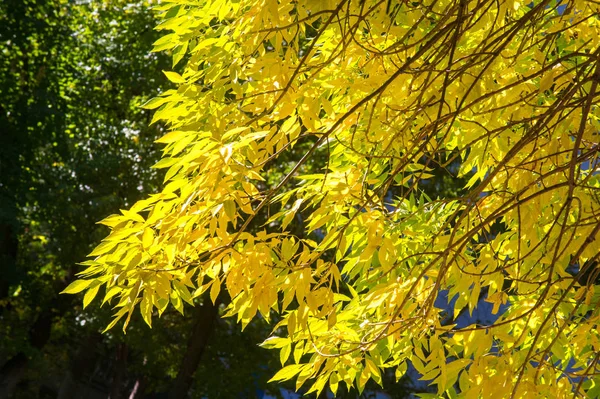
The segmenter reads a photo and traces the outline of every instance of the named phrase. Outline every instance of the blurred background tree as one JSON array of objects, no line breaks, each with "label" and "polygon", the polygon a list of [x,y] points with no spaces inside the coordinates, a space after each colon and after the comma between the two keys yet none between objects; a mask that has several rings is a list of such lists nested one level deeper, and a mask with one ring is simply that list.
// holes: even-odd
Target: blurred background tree
[{"label": "blurred background tree", "polygon": [[[275,353],[257,346],[271,331],[265,322],[252,323],[242,334],[234,320],[217,318],[219,310],[206,301],[184,315],[169,311],[154,323],[152,332],[136,314],[125,337],[118,329],[101,335],[110,318],[110,309],[94,307],[82,309],[79,297],[58,294],[74,277],[80,263],[108,230],[95,222],[157,190],[163,179],[149,167],[159,159],[160,149],[153,141],[165,133],[160,125],[150,125],[152,113],[139,107],[169,85],[161,70],[170,68],[168,54],[149,52],[159,36],[153,29],[157,24],[150,0],[1,0],[0,5],[0,279],[0,398],[216,398],[291,397],[288,392],[266,382],[280,366]],[[386,396],[372,386],[363,397],[405,397],[405,384],[391,386],[391,375]],[[273,180],[286,172],[285,165],[272,165]]]},{"label": "blurred background tree", "polygon": [[[161,71],[169,66],[166,54],[150,54],[151,44],[158,38],[153,28],[156,24],[149,1],[98,1],[21,0],[0,2],[0,265],[0,398],[143,397],[159,391],[165,395],[174,385],[192,333],[203,334],[210,323],[197,322],[194,311],[187,315],[165,314],[150,335],[147,327],[137,322],[126,338],[119,333],[99,334],[108,319],[108,310],[83,310],[76,298],[57,295],[78,270],[76,266],[107,232],[95,223],[113,211],[126,207],[156,188],[161,179],[150,167],[159,157],[159,148],[152,142],[163,133],[160,125],[149,126],[151,114],[138,106],[157,94],[166,82]],[[270,353],[247,341],[239,341],[225,333],[212,336],[215,343],[206,354],[207,362],[233,365],[237,377],[227,381],[215,377],[209,382],[200,375],[192,389],[204,395],[225,390],[242,392],[251,383],[258,389],[265,385],[270,371],[249,367],[245,373],[237,365],[246,361],[268,365]],[[188,359],[186,372],[194,374],[196,370]],[[208,373],[216,366],[207,365],[198,371]],[[229,350],[226,354],[218,350],[220,342]],[[243,353],[232,358],[236,345]]]},{"label": "blurred background tree", "polygon": [[99,341],[94,333],[103,313],[85,313],[69,298],[59,297],[56,292],[69,281],[77,270],[75,265],[104,233],[94,222],[109,211],[125,206],[153,189],[158,181],[150,166],[155,162],[159,152],[152,142],[161,132],[160,126],[148,127],[149,115],[137,106],[155,93],[162,83],[161,66],[166,65],[163,57],[148,54],[148,47],[155,39],[152,15],[146,3],[49,1],[8,1],[0,4],[0,127],[0,210],[1,253],[3,270],[0,288],[0,353],[3,397],[28,397],[43,396],[42,387],[56,388],[78,345]]},{"label": "blurred background tree", "polygon": [[0,398],[90,398],[185,397],[188,391],[191,397],[259,397],[268,391],[266,382],[275,371],[276,355],[257,346],[269,333],[266,324],[254,324],[244,336],[232,324],[234,320],[216,320],[217,310],[201,306],[185,315],[166,312],[151,332],[139,318],[125,337],[119,331],[100,334],[110,317],[109,309],[82,309],[79,299],[58,294],[73,278],[79,263],[107,232],[95,222],[156,190],[162,179],[149,167],[159,159],[160,148],[153,141],[164,133],[160,125],[149,126],[152,114],[139,106],[160,92],[167,82],[161,71],[170,67],[168,55],[149,53],[157,36],[151,1],[126,1],[0,0],[0,266]]}]

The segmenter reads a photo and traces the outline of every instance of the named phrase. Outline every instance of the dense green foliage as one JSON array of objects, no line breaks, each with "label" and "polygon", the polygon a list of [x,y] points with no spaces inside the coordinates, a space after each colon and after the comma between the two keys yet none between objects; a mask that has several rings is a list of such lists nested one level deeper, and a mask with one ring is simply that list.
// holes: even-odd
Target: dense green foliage
[{"label": "dense green foliage", "polygon": [[[154,19],[146,3],[109,2],[77,5],[59,1],[2,2],[0,13],[0,69],[1,123],[0,147],[2,230],[6,235],[1,297],[2,315],[0,349],[3,361],[18,360],[13,366],[22,365],[19,380],[29,380],[34,390],[48,381],[39,377],[53,368],[56,361],[67,362],[73,345],[77,346],[93,328],[104,313],[85,314],[69,300],[57,296],[56,291],[72,278],[76,262],[103,234],[102,228],[94,224],[94,219],[104,210],[126,206],[155,185],[155,176],[148,167],[156,158],[156,149],[151,143],[161,131],[159,127],[148,127],[148,115],[137,107],[155,92],[163,80],[158,70],[166,64],[162,57],[147,57],[148,46],[156,38],[152,29]],[[36,394],[21,386],[23,397]],[[17,371],[5,369],[4,379]],[[53,377],[60,382],[61,374]]]}]

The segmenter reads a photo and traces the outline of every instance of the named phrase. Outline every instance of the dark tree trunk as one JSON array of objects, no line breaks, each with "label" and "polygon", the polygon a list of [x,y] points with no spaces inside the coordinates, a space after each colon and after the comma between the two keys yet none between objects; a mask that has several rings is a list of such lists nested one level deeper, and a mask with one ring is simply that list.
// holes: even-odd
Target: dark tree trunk
[{"label": "dark tree trunk", "polygon": [[[142,374],[136,379],[131,391],[128,399],[143,399],[147,383],[146,376]],[[147,357],[144,356],[143,361],[143,365],[146,366],[147,362]]]},{"label": "dark tree trunk", "polygon": [[19,353],[7,361],[2,367],[0,371],[0,399],[8,399],[12,397],[18,384],[21,380],[26,368],[28,361],[28,359],[24,353]]},{"label": "dark tree trunk", "polygon": [[125,377],[127,366],[128,348],[126,344],[122,343],[117,347],[116,359],[113,377],[109,399],[121,399],[121,395],[123,382]]},{"label": "dark tree trunk", "polygon": [[140,376],[136,381],[131,391],[128,399],[142,399],[144,396],[145,389],[146,385],[146,381],[144,377]]},{"label": "dark tree trunk", "polygon": [[[51,308],[43,309],[29,330],[29,344],[31,348],[41,351],[47,343],[50,338],[52,325],[55,318],[64,315],[66,311],[72,307],[72,298],[64,295],[56,297]],[[12,397],[15,389],[22,379],[29,363],[29,358],[25,352],[19,352],[5,363],[0,369],[0,399],[7,399]]]},{"label": "dark tree trunk", "polygon": [[97,332],[89,335],[82,341],[80,346],[72,360],[63,380],[58,394],[57,399],[75,399],[77,392],[77,382],[80,381],[88,374],[92,371],[95,365],[97,356],[96,351],[97,346],[103,340],[103,335]]},{"label": "dark tree trunk", "polygon": [[[20,352],[5,363],[0,369],[0,399],[7,399],[13,396],[15,390],[18,384],[21,380],[26,369],[29,358],[22,352]],[[46,344],[50,337],[53,315],[50,311],[46,311],[39,315],[36,321],[31,328],[29,334],[29,341],[32,347],[39,350]]]},{"label": "dark tree trunk", "polygon": [[[16,261],[18,249],[18,242],[13,226],[9,223],[5,223],[0,220],[0,265],[2,265],[2,275],[0,278],[0,299],[8,297],[10,284],[16,272]],[[0,306],[0,313],[1,313],[5,306]],[[0,204],[2,204],[2,200],[0,197]]]},{"label": "dark tree trunk", "polygon": [[205,302],[197,308],[195,318],[195,323],[187,345],[187,349],[180,366],[176,380],[169,393],[169,399],[185,399],[193,381],[193,376],[198,366],[209,339],[211,333],[214,328],[215,322],[218,312],[218,301],[216,306],[209,299],[205,299]]}]

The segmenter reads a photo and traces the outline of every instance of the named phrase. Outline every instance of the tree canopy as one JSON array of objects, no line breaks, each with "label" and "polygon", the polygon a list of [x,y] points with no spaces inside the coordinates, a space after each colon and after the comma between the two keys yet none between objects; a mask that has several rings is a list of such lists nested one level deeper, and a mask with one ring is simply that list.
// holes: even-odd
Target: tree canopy
[{"label": "tree canopy", "polygon": [[[153,167],[166,170],[162,190],[101,221],[112,231],[83,264],[87,267],[64,293],[84,292],[84,307],[93,301],[102,288],[101,303],[112,302],[116,313],[107,330],[124,318],[124,329],[137,307],[148,325],[170,305],[180,311],[206,291],[215,302],[223,290],[232,299],[227,311],[245,327],[256,315],[268,320],[278,314],[272,335],[262,345],[279,350],[283,367],[272,380],[296,379],[297,388],[310,379],[310,391],[337,390],[342,382],[361,391],[369,379],[381,383],[383,370],[393,369],[399,379],[409,365],[447,397],[594,397],[600,394],[599,278],[600,182],[599,140],[600,24],[597,1],[516,1],[274,0],[165,0],[160,6],[162,38],[154,43],[154,50],[171,52],[175,71],[164,71],[175,87],[144,104],[171,129],[159,142],[165,144],[162,159]],[[474,320],[471,315],[491,303],[491,321]],[[438,189],[447,180],[463,183],[452,190]]]},{"label": "tree canopy", "polygon": [[[82,313],[77,298],[57,295],[74,277],[77,262],[95,246],[106,233],[105,227],[93,223],[113,209],[131,204],[159,187],[156,172],[149,168],[160,156],[159,148],[151,143],[165,131],[161,125],[149,126],[150,114],[138,106],[157,93],[166,80],[159,70],[169,64],[164,54],[148,56],[151,45],[158,37],[153,28],[157,22],[147,2],[105,1],[75,4],[59,0],[0,1],[0,179],[0,263],[3,267],[0,282],[0,398],[44,397],[44,388],[58,388],[64,382],[78,346],[85,342],[92,356],[76,373],[93,372],[95,352],[111,353],[111,344],[101,347],[99,340],[89,339],[95,329],[109,319],[105,309]],[[61,388],[59,397],[65,399],[69,390]]]}]

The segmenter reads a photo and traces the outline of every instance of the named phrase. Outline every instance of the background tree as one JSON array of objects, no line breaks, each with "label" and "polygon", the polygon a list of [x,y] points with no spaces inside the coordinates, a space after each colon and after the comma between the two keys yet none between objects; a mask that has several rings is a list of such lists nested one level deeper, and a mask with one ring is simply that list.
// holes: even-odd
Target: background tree
[{"label": "background tree", "polygon": [[143,58],[148,46],[155,38],[152,29],[154,19],[142,2],[127,6],[126,17],[122,14],[124,3],[69,4],[61,1],[21,1],[1,3],[1,88],[2,102],[0,115],[2,127],[0,164],[3,230],[9,232],[2,242],[11,244],[10,261],[3,262],[2,291],[2,396],[9,396],[15,391],[24,397],[33,397],[48,374],[60,381],[55,362],[67,361],[71,348],[94,330],[80,327],[91,320],[70,299],[56,296],[56,291],[72,278],[78,258],[92,247],[104,233],[93,222],[103,211],[132,203],[155,184],[155,175],[149,167],[157,157],[156,148],[150,144],[162,132],[160,128],[148,127],[148,115],[135,106],[155,94],[161,78],[157,69],[166,64],[164,57]]},{"label": "background tree", "polygon": [[[107,232],[95,222],[113,209],[125,208],[160,186],[161,179],[150,166],[159,159],[158,147],[152,142],[164,133],[161,123],[150,126],[150,113],[139,106],[158,93],[167,80],[161,71],[172,66],[166,54],[150,54],[151,45],[160,36],[152,29],[158,24],[149,1],[121,1],[67,2],[54,0],[0,2],[0,263],[0,398],[66,398],[89,397],[94,394],[115,397],[140,397],[169,392],[173,387],[198,318],[195,313],[167,312],[151,332],[141,319],[133,320],[128,334],[100,334],[109,320],[110,307],[83,309],[76,298],[57,295],[72,279],[78,269],[76,265]],[[275,369],[276,354],[238,340],[228,321],[218,320],[215,325],[190,389],[191,397],[215,397],[218,392],[255,392],[266,389],[266,382]],[[213,369],[225,367],[226,361],[237,374],[235,381],[213,378]],[[258,323],[248,330],[247,341],[256,342],[267,332],[265,324]]]}]

